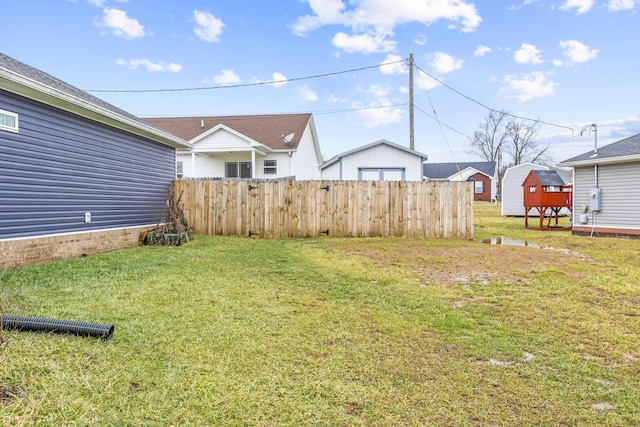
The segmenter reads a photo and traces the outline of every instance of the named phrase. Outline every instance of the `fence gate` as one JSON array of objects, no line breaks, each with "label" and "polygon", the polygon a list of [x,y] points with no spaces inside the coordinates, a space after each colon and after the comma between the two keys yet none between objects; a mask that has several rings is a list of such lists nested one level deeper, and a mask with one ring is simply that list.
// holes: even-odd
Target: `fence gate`
[{"label": "fence gate", "polygon": [[315,237],[323,235],[329,235],[329,194],[331,186],[320,181],[301,182],[297,181],[270,181],[268,182],[252,182],[246,183],[246,223],[247,235],[251,237],[255,236],[271,238],[292,237]]}]

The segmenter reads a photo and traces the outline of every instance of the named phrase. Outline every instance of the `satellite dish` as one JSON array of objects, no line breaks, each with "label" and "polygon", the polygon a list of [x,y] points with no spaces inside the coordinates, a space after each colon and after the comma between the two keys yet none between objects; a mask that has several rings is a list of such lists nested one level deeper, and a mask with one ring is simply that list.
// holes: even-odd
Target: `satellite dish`
[{"label": "satellite dish", "polygon": [[291,145],[294,137],[295,135],[295,133],[291,133],[285,136],[285,135],[282,136],[283,140],[287,145]]}]

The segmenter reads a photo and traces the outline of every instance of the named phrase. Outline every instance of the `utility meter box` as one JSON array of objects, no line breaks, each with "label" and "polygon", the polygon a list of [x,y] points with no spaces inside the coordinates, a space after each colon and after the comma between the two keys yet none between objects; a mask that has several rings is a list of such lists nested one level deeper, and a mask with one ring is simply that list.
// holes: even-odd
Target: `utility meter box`
[{"label": "utility meter box", "polygon": [[589,209],[593,212],[597,212],[601,211],[602,205],[602,193],[600,188],[595,187],[590,189],[589,194],[590,198],[589,205]]}]

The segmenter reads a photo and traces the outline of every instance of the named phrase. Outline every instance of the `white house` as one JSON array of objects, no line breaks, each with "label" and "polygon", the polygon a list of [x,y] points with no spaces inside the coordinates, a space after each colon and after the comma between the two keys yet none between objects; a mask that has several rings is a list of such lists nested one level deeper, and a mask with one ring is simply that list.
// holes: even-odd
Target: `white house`
[{"label": "white house", "polygon": [[501,213],[504,216],[525,216],[523,185],[522,184],[532,170],[556,170],[565,183],[571,183],[570,172],[562,169],[553,168],[543,165],[531,163],[523,163],[507,168],[503,176],[501,188],[501,198],[502,202]]},{"label": "white house", "polygon": [[197,117],[145,118],[147,122],[192,143],[192,149],[178,150],[177,161],[177,173],[178,177],[199,178],[272,178],[293,177],[299,180],[312,180],[321,178],[319,166],[322,159],[314,122],[312,114],[297,114]]},{"label": "white house", "polygon": [[399,145],[386,140],[379,141],[345,152],[334,157],[325,162],[320,166],[322,179],[327,180],[359,180],[394,181],[422,181],[422,164],[427,159],[427,155],[421,153]]},{"label": "white house", "polygon": [[496,185],[498,173],[497,162],[484,162],[463,162],[441,163],[431,163],[425,162],[423,168],[423,175],[425,180],[448,181],[474,181],[474,200],[479,201],[492,201],[496,199]]}]

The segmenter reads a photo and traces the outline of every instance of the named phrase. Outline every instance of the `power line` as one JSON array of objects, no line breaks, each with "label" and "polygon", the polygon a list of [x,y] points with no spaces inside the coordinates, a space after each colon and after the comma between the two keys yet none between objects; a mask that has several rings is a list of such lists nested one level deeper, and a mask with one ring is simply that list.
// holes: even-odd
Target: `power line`
[{"label": "power line", "polygon": [[291,82],[332,76],[371,69],[403,62],[405,60],[399,60],[391,62],[387,62],[380,64],[352,69],[309,76],[285,79],[251,83],[242,84],[226,85],[202,87],[165,89],[151,89],[129,90],[119,90],[101,89],[85,90],[86,92],[101,93],[146,93],[169,92],[194,91],[224,89],[259,86],[265,85],[280,84]]},{"label": "power line", "polygon": [[475,99],[468,96],[462,93],[456,89],[448,85],[418,66],[414,64],[415,67],[422,72],[443,86],[449,89],[472,102],[477,104],[486,109],[492,112],[499,113],[515,118],[539,123],[551,126],[568,129],[572,132],[572,137],[574,137],[575,132],[573,128],[566,126],[543,121],[538,119],[533,119],[525,117],[512,114],[508,112],[503,111],[499,111],[488,106]]}]

